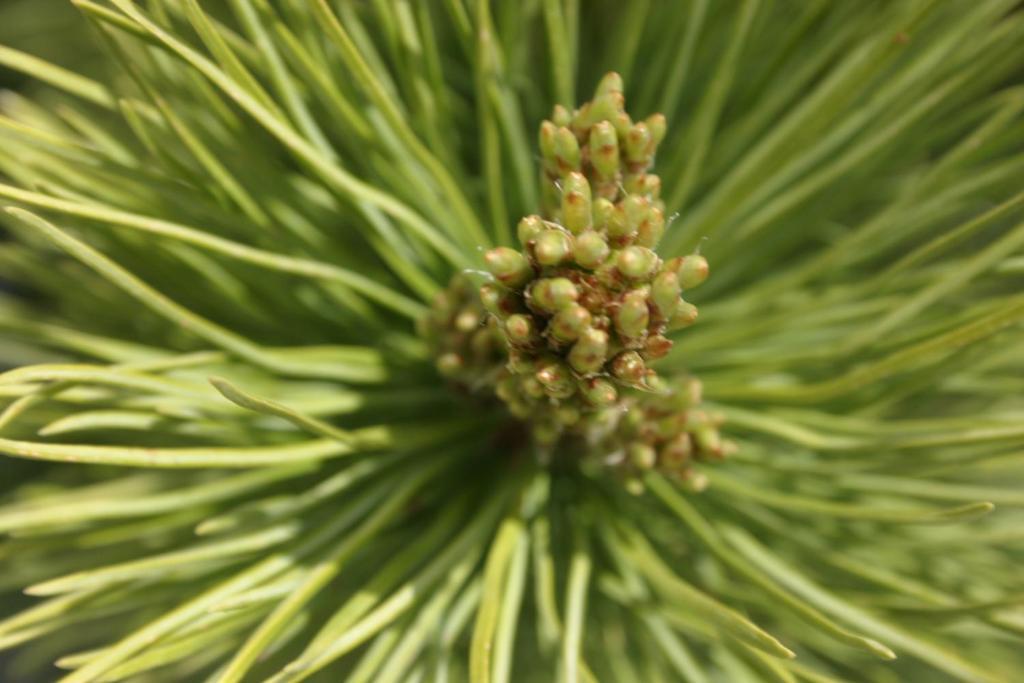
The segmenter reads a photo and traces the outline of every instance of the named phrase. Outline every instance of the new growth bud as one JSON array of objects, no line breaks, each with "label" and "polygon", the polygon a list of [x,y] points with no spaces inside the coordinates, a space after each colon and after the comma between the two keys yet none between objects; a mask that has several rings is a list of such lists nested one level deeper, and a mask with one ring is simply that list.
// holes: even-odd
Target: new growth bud
[{"label": "new growth bud", "polygon": [[609,337],[607,333],[601,330],[589,329],[581,333],[577,342],[573,345],[568,357],[570,364],[579,375],[589,375],[597,372],[603,367],[607,359],[609,344]]},{"label": "new growth bud", "polygon": [[640,355],[635,351],[627,351],[620,354],[613,360],[611,368],[613,375],[623,382],[629,385],[636,385],[640,383],[644,376],[646,369],[645,363]]},{"label": "new growth bud", "polygon": [[556,132],[554,138],[554,150],[559,172],[564,175],[570,172],[579,170],[581,159],[580,147],[576,137],[570,129],[566,127],[561,127]]},{"label": "new growth bud", "polygon": [[683,258],[680,263],[677,270],[681,285],[685,289],[695,288],[701,284],[707,279],[709,272],[709,266],[707,260],[702,256],[698,254],[692,254]]},{"label": "new growth bud", "polygon": [[619,151],[617,135],[613,126],[607,121],[600,121],[592,128],[590,138],[590,161],[598,177],[603,180],[614,179],[619,171]]},{"label": "new growth bud", "polygon": [[509,317],[505,323],[505,332],[510,343],[516,346],[527,346],[533,343],[536,339],[537,335],[532,318],[526,315],[517,314]]},{"label": "new growth bud", "polygon": [[618,397],[618,393],[614,385],[609,381],[602,379],[592,379],[585,384],[582,391],[584,398],[590,406],[603,407],[612,405]]},{"label": "new growth bud", "polygon": [[541,266],[554,266],[560,264],[569,257],[572,252],[572,242],[571,237],[561,230],[549,229],[538,234],[533,242],[533,249],[536,260]]},{"label": "new growth bud", "polygon": [[640,337],[647,331],[650,316],[647,303],[648,291],[644,289],[637,289],[626,294],[614,317],[616,329],[625,339],[632,339]]},{"label": "new growth bud", "polygon": [[543,219],[539,216],[533,215],[522,218],[517,227],[517,236],[521,244],[525,245],[529,243],[542,233],[546,228]]},{"label": "new growth bud", "polygon": [[652,141],[652,137],[649,129],[645,123],[641,122],[634,125],[629,131],[626,138],[626,157],[629,162],[634,164],[643,162],[648,160],[649,151]]},{"label": "new growth bud", "polygon": [[573,234],[578,234],[589,228],[592,222],[592,214],[591,191],[590,185],[586,178],[580,173],[571,173],[564,178],[562,205],[562,219],[566,228]]},{"label": "new growth bud", "polygon": [[485,262],[489,271],[500,282],[510,288],[516,288],[526,284],[532,277],[533,271],[526,257],[516,250],[505,247],[500,247],[489,251],[485,255]]},{"label": "new growth bud", "polygon": [[654,252],[645,247],[632,246],[624,249],[619,253],[617,260],[617,267],[622,274],[631,279],[638,280],[647,279],[654,271],[658,264],[658,258]]},{"label": "new growth bud", "polygon": [[652,300],[660,315],[665,318],[672,316],[676,310],[680,299],[681,289],[678,276],[675,272],[668,270],[662,270],[655,278],[652,284],[651,295]]},{"label": "new growth bud", "polygon": [[552,319],[548,328],[553,339],[559,343],[566,343],[576,340],[584,330],[589,327],[591,320],[591,313],[582,306],[574,304],[559,311]]},{"label": "new growth bud", "polygon": [[702,283],[708,276],[708,261],[696,253],[663,262],[655,251],[667,229],[659,177],[650,171],[658,146],[666,137],[666,118],[658,113],[636,122],[626,113],[621,76],[610,72],[599,82],[593,100],[572,111],[556,106],[549,121],[541,123],[538,139],[542,163],[541,214],[524,217],[517,225],[518,249],[499,246],[483,256],[493,281],[481,284],[477,301],[467,302],[463,285],[450,287],[437,301],[424,328],[433,346],[439,372],[462,386],[489,387],[516,418],[530,424],[535,443],[548,448],[564,437],[588,444],[587,449],[619,467],[625,478],[640,487],[640,474],[654,468],[684,479],[694,459],[719,456],[728,449],[717,432],[717,423],[699,415],[699,383],[692,379],[678,384],[665,379],[651,364],[668,355],[674,346],[668,332],[693,324],[698,310],[680,297],[684,291]]},{"label": "new growth bud", "polygon": [[531,306],[544,313],[553,314],[574,303],[579,297],[578,289],[570,280],[564,277],[537,280],[531,288],[528,300]]},{"label": "new growth bud", "polygon": [[583,233],[577,237],[574,254],[574,259],[579,266],[587,270],[594,270],[605,261],[610,253],[610,249],[605,238],[596,231],[590,230]]}]

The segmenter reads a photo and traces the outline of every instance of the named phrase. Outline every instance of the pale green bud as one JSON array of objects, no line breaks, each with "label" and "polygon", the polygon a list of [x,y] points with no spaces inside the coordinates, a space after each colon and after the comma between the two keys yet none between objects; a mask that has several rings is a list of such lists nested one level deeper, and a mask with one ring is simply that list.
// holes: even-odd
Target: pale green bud
[{"label": "pale green bud", "polygon": [[608,289],[618,289],[626,282],[616,266],[617,256],[612,256],[598,267],[594,272],[594,274],[601,285]]},{"label": "pale green bud", "polygon": [[504,329],[509,342],[517,346],[527,346],[538,340],[538,332],[531,316],[516,314],[509,317],[505,322]]},{"label": "pale green bud", "polygon": [[640,196],[645,195],[645,184],[646,174],[641,172],[628,172],[622,176],[622,188],[627,196],[633,195]]},{"label": "pale green bud", "polygon": [[545,266],[555,266],[566,260],[572,252],[572,242],[571,237],[561,230],[547,229],[542,232],[534,239],[533,253],[538,263]]},{"label": "pale green bud", "polygon": [[696,429],[693,433],[693,437],[699,450],[702,452],[717,456],[722,454],[723,450],[722,440],[719,432],[715,427],[708,425]]},{"label": "pale green bud", "polygon": [[651,298],[658,311],[663,318],[668,318],[674,314],[677,308],[681,292],[678,275],[673,271],[665,269],[654,278],[651,288]]},{"label": "pale green bud", "polygon": [[664,202],[660,200],[662,185],[660,177],[654,174],[638,173],[627,173],[622,178],[622,187],[628,195],[636,195],[644,197],[650,201],[652,206],[657,206],[660,210],[664,211]]},{"label": "pale green bud", "polygon": [[602,122],[612,121],[624,108],[624,98],[622,92],[618,91],[614,91],[605,93],[595,98],[590,105],[586,114],[586,124],[589,126],[594,126]]},{"label": "pale green bud", "polygon": [[684,289],[688,289],[696,287],[703,283],[707,278],[709,273],[709,268],[707,260],[702,256],[698,254],[692,254],[683,257],[677,270],[681,285]]},{"label": "pale green bud", "polygon": [[635,124],[630,128],[625,137],[625,148],[627,160],[631,163],[645,163],[649,161],[650,152],[649,148],[651,143],[651,133],[647,125],[643,121]]},{"label": "pale green bud", "polygon": [[589,374],[599,371],[603,366],[607,358],[609,343],[609,335],[602,330],[588,329],[580,333],[578,339],[570,351],[568,358],[570,364],[579,374]]},{"label": "pale green bud", "polygon": [[611,367],[613,375],[620,380],[628,384],[636,385],[640,384],[644,377],[646,372],[646,366],[641,356],[635,351],[625,351],[616,356],[613,360]]},{"label": "pale green bud", "polygon": [[583,381],[581,388],[581,392],[585,400],[591,405],[597,407],[601,407],[610,405],[616,401],[618,397],[618,393],[614,385],[610,382],[604,379],[598,378]]},{"label": "pale green bud", "polygon": [[487,268],[497,280],[508,287],[515,288],[521,287],[533,278],[533,270],[526,258],[519,251],[506,247],[499,247],[486,252],[484,258]]},{"label": "pale green bud", "polygon": [[591,314],[587,309],[577,304],[564,308],[555,315],[549,324],[548,331],[557,341],[565,343],[576,340],[584,330],[588,328],[591,322]]},{"label": "pale green bud", "polygon": [[460,332],[467,333],[473,331],[480,325],[481,321],[480,313],[475,306],[468,306],[460,311],[456,316],[454,322],[454,328]]},{"label": "pale green bud", "polygon": [[638,194],[629,194],[622,202],[622,207],[631,232],[637,231],[642,223],[647,220],[651,208],[650,203],[646,198]]},{"label": "pale green bud", "polygon": [[463,359],[456,353],[450,352],[442,355],[437,359],[436,364],[437,370],[442,376],[450,378],[459,373],[464,367]]},{"label": "pale green bud", "polygon": [[543,121],[540,127],[538,141],[541,154],[545,164],[556,169],[558,168],[555,140],[558,128],[555,124],[550,121]]},{"label": "pale green bud", "polygon": [[582,104],[578,109],[574,111],[571,122],[568,126],[577,137],[577,139],[584,138],[592,123],[590,113],[592,109],[593,101],[589,101]]},{"label": "pale green bud", "polygon": [[551,120],[556,127],[567,127],[571,121],[572,115],[563,105],[555,105],[552,115]]},{"label": "pale green bud", "polygon": [[626,492],[634,496],[640,496],[644,494],[646,490],[646,486],[642,480],[635,476],[630,475],[625,478],[623,482],[623,487]]},{"label": "pale green bud", "polygon": [[648,290],[642,289],[627,293],[614,315],[615,325],[618,332],[626,338],[635,338],[641,336],[647,329],[649,322],[649,309],[647,303]]},{"label": "pale green bud", "polygon": [[667,122],[665,116],[660,113],[655,113],[650,116],[644,121],[650,133],[651,145],[652,152],[661,143],[665,136],[667,131]]},{"label": "pale green bud", "polygon": [[624,109],[625,100],[621,91],[608,91],[597,96],[592,100],[582,105],[574,115],[571,127],[579,138],[584,138],[595,124],[604,121],[610,121],[617,117]]},{"label": "pale green bud", "polygon": [[552,398],[567,398],[575,392],[575,383],[567,366],[560,362],[554,361],[546,363],[536,372],[535,377],[544,387],[545,393]]},{"label": "pale green bud", "polygon": [[605,74],[599,82],[595,90],[594,100],[605,94],[615,92],[620,93],[624,91],[624,84],[621,75],[616,72],[612,71]]},{"label": "pale green bud", "polygon": [[665,221],[663,211],[659,208],[652,206],[648,212],[647,219],[639,226],[637,234],[637,244],[646,247],[655,248],[660,241],[665,231]]},{"label": "pale green bud", "polygon": [[570,129],[565,127],[562,127],[557,130],[555,140],[555,150],[558,161],[560,171],[563,175],[573,171],[579,171],[580,167],[581,157],[579,145],[576,137]]},{"label": "pale green bud", "polygon": [[545,223],[541,217],[536,215],[532,215],[524,217],[520,220],[517,226],[517,236],[520,242],[524,247],[532,240],[533,240],[546,229]]},{"label": "pale green bud", "polygon": [[599,121],[591,130],[589,142],[590,148],[590,161],[599,175],[604,178],[613,178],[619,170],[619,153],[617,137],[613,127],[608,121]]},{"label": "pale green bud", "polygon": [[[662,186],[662,182],[660,176],[653,174],[647,174],[643,176],[643,186],[641,189],[641,193],[652,199],[657,199],[661,196]],[[659,208],[663,211],[663,207]]]},{"label": "pale green bud", "polygon": [[651,275],[658,266],[658,257],[653,251],[645,247],[637,246],[630,246],[620,251],[616,260],[616,264],[620,272],[625,276],[632,279],[642,279]]},{"label": "pale green bud", "polygon": [[584,232],[577,237],[573,256],[577,264],[586,269],[595,269],[607,259],[610,249],[604,237],[592,230]]},{"label": "pale green bud", "polygon": [[591,227],[592,217],[591,188],[585,176],[577,172],[567,174],[563,181],[562,212],[562,219],[565,226],[572,234],[577,234]]},{"label": "pale green bud", "polygon": [[595,230],[605,230],[607,227],[612,215],[615,211],[615,205],[607,198],[600,197],[593,200],[593,222]]},{"label": "pale green bud", "polygon": [[628,447],[627,456],[629,460],[637,469],[644,470],[652,469],[657,464],[657,453],[653,447],[643,442],[634,442]]},{"label": "pale green bud", "polygon": [[694,324],[698,316],[698,309],[692,304],[680,299],[678,303],[675,311],[668,322],[668,330],[675,330]]},{"label": "pale green bud", "polygon": [[631,242],[634,235],[635,234],[627,219],[624,208],[620,202],[610,214],[606,229],[610,242],[616,246],[622,246]]},{"label": "pale green bud", "polygon": [[539,280],[533,285],[530,291],[530,303],[540,310],[550,313],[554,313],[578,301],[579,293],[577,288],[569,279],[560,277],[558,278],[547,278]]},{"label": "pale green bud", "polygon": [[615,115],[610,121],[615,128],[617,136],[620,141],[625,140],[633,125],[630,117],[624,110]]},{"label": "pale green bud", "polygon": [[479,294],[481,302],[486,310],[493,315],[503,319],[509,312],[506,307],[506,290],[504,290],[493,283],[486,283],[480,287]]}]

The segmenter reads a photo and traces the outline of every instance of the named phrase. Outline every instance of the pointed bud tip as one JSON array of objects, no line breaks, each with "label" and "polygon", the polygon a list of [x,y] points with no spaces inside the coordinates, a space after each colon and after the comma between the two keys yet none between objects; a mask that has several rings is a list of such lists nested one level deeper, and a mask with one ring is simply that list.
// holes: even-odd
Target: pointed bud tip
[{"label": "pointed bud tip", "polygon": [[658,259],[655,253],[650,248],[639,246],[630,246],[620,251],[616,260],[616,264],[620,272],[627,277],[633,279],[642,279],[651,275],[657,267]]},{"label": "pointed bud tip", "polygon": [[517,287],[526,283],[532,276],[533,272],[526,258],[517,250],[506,247],[499,247],[485,252],[484,261],[489,271],[497,280],[510,287]]},{"label": "pointed bud tip", "polygon": [[677,272],[679,276],[680,282],[684,289],[695,288],[704,282],[707,278],[709,274],[709,265],[707,259],[703,256],[699,254],[691,254],[682,258],[678,265]]},{"label": "pointed bud tip", "polygon": [[622,76],[617,72],[613,71],[609,71],[600,80],[595,92],[595,98],[603,94],[611,92],[623,92],[624,88],[624,84]]},{"label": "pointed bud tip", "polygon": [[570,236],[560,230],[548,229],[535,236],[533,247],[534,255],[538,263],[544,266],[555,266],[566,260],[572,252],[572,242]]}]

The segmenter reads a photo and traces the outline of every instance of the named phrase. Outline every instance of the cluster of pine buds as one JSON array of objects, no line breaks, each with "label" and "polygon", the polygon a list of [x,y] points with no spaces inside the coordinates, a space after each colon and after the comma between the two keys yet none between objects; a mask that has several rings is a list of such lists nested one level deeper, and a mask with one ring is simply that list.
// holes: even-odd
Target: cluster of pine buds
[{"label": "cluster of pine buds", "polygon": [[[541,128],[543,214],[524,217],[516,227],[521,250],[501,246],[484,254],[492,279],[481,286],[476,302],[466,292],[466,280],[460,275],[434,305],[426,330],[436,349],[439,371],[465,386],[491,385],[513,414],[530,425],[535,442],[548,447],[566,437],[584,438],[589,451],[629,472],[654,468],[685,477],[692,458],[721,456],[724,451],[715,420],[695,408],[700,391],[695,379],[676,388],[659,376],[650,364],[666,355],[674,344],[665,334],[694,323],[698,309],[682,298],[683,291],[700,285],[708,276],[708,263],[699,253],[663,261],[655,250],[666,228],[660,177],[648,172],[667,127],[660,113],[634,123],[625,111],[621,78],[613,72],[602,79],[593,100],[571,113],[559,106]],[[493,372],[496,344],[501,358],[499,372]]]},{"label": "cluster of pine buds", "polygon": [[477,286],[465,274],[457,274],[450,282],[447,288],[435,296],[428,315],[420,320],[419,333],[429,344],[435,355],[435,362],[438,372],[464,393],[478,393],[482,390],[492,392],[508,358],[504,338],[498,318],[488,314],[481,304]]}]

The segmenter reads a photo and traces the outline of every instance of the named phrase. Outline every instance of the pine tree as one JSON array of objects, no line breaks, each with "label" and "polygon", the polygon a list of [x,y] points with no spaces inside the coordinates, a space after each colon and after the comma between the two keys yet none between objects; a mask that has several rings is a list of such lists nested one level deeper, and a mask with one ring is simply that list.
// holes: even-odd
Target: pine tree
[{"label": "pine tree", "polygon": [[618,681],[761,682],[1017,681],[1024,670],[1021,551],[1024,420],[1024,13],[1014,0],[813,1],[345,0],[73,0],[76,22],[49,35],[54,62],[14,46],[0,46],[0,66],[22,75],[22,88],[0,94],[0,279],[0,514],[0,678],[6,681]]}]

